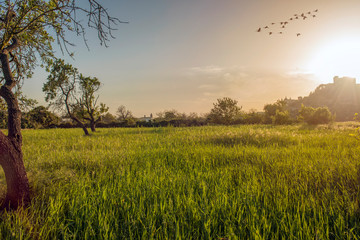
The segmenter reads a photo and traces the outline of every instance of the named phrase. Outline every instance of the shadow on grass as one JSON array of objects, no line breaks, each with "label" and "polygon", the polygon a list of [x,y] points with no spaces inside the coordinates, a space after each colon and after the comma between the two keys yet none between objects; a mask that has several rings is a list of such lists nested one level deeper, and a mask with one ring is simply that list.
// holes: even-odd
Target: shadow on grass
[{"label": "shadow on grass", "polygon": [[248,133],[243,133],[235,135],[227,134],[213,137],[203,141],[205,144],[209,144],[220,145],[226,147],[233,147],[237,145],[241,145],[244,146],[249,145],[263,148],[271,146],[280,147],[286,147],[299,144],[300,140],[296,136],[292,136],[291,134],[285,135],[287,134],[279,134],[273,133],[275,134],[261,133],[254,133],[256,134]]}]

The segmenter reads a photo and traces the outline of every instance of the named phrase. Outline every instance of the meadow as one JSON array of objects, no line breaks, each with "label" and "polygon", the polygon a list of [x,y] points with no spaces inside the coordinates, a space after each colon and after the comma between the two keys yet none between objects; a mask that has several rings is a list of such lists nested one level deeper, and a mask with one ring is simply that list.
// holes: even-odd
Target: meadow
[{"label": "meadow", "polygon": [[[316,127],[255,125],[254,126],[214,126],[183,128],[166,127],[158,128],[100,129],[90,137],[83,136],[82,129],[24,130],[24,158],[32,190],[33,200],[28,208],[0,214],[0,239],[356,239],[360,238],[360,211],[359,207],[360,189],[360,140],[349,135],[355,131],[352,126],[337,125]],[[5,190],[4,176],[1,171],[1,193]]]}]

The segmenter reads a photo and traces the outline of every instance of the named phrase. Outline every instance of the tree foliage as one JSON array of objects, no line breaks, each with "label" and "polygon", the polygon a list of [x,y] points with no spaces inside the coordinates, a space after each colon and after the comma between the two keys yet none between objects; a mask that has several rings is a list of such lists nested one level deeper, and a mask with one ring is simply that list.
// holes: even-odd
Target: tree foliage
[{"label": "tree foliage", "polygon": [[223,97],[225,98],[217,99],[217,103],[213,103],[213,107],[210,112],[208,116],[209,120],[214,123],[219,124],[223,124],[227,125],[236,123],[237,120],[241,118],[241,109],[243,108],[238,106],[238,101],[230,98],[228,97]]},{"label": "tree foliage", "polygon": [[98,100],[99,96],[95,94],[100,90],[101,82],[95,76],[94,78],[90,77],[86,77],[80,74],[78,80],[79,78],[79,92],[80,94],[78,104],[80,108],[78,112],[79,117],[86,120],[90,125],[91,129],[94,133],[96,124],[100,121],[102,117],[109,109],[104,103],[98,104]]},{"label": "tree foliage", "polygon": [[252,109],[247,112],[248,113],[243,113],[243,121],[241,121],[245,124],[258,124],[262,123],[263,119],[263,113],[260,113],[255,110],[256,109]]},{"label": "tree foliage", "polygon": [[49,111],[46,107],[42,106],[38,106],[27,112],[23,114],[22,119],[22,124],[23,128],[48,128],[56,126],[56,124],[58,124],[60,120],[60,118],[53,113]]},{"label": "tree foliage", "polygon": [[161,112],[156,113],[157,117],[157,121],[172,121],[181,119],[185,119],[186,117],[186,115],[174,109],[169,109],[171,110],[165,110]]},{"label": "tree foliage", "polygon": [[[0,19],[3,23],[0,28],[0,50],[2,51],[6,49],[9,53],[11,58],[10,65],[15,78],[18,82],[25,77],[30,77],[38,59],[44,63],[48,61],[54,57],[54,52],[53,45],[56,44],[60,46],[61,50],[70,53],[69,46],[75,45],[66,37],[71,32],[82,37],[86,41],[86,28],[93,28],[98,32],[98,36],[101,43],[106,45],[112,36],[113,27],[119,20],[108,15],[106,10],[97,0],[88,0],[88,7],[81,7],[86,5],[81,5],[75,0],[19,0],[11,1],[0,1],[0,12],[5,15]],[[88,16],[87,25],[84,26],[80,20],[79,16]]]},{"label": "tree foliage", "polygon": [[101,85],[100,81],[96,78],[86,77],[79,73],[77,69],[70,64],[65,63],[63,59],[58,59],[49,65],[47,69],[49,73],[48,80],[43,86],[43,90],[46,95],[45,100],[58,109],[64,110],[69,117],[80,125],[83,129],[85,134],[88,135],[86,128],[86,121],[89,122],[92,131],[95,131],[95,126],[101,119],[102,114],[106,113],[109,109],[103,104],[97,105],[98,96],[95,96]]},{"label": "tree foliage", "polygon": [[[280,115],[287,115],[286,112],[285,108],[286,106],[286,102],[283,100],[279,100],[272,104],[266,104],[264,107],[264,123],[269,124],[274,123],[275,119],[275,116],[278,115],[277,119],[278,118],[280,118],[285,117]],[[283,112],[285,113],[282,113]]]},{"label": "tree foliage", "polygon": [[117,109],[117,112],[116,112],[118,120],[121,121],[126,121],[130,119],[133,119],[134,117],[131,111],[127,109],[124,105],[120,105]]},{"label": "tree foliage", "polygon": [[307,123],[312,125],[323,124],[327,124],[333,121],[335,117],[331,114],[330,110],[326,107],[317,107],[319,108],[306,107],[302,104],[300,111],[299,109],[299,114],[298,118],[299,120]]}]

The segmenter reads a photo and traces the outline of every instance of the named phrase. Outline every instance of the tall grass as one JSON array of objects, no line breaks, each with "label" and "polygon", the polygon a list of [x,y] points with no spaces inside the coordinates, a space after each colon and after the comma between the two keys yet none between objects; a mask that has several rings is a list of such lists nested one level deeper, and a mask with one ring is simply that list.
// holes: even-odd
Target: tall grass
[{"label": "tall grass", "polygon": [[[80,129],[24,130],[24,156],[33,194],[33,200],[29,208],[2,214],[0,218],[0,239],[7,239],[356,239],[360,238],[359,190],[360,142],[349,135],[351,129],[323,128],[309,129],[296,126],[277,127],[252,126],[173,128],[101,129],[91,137],[84,137]],[[2,174],[0,181],[5,182]]]}]

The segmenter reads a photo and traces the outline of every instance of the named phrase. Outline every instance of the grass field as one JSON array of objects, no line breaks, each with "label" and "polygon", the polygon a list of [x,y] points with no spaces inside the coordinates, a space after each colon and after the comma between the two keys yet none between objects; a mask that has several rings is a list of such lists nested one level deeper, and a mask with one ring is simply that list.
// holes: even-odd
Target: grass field
[{"label": "grass field", "polygon": [[[24,130],[24,158],[33,193],[33,201],[29,208],[0,215],[0,239],[6,239],[298,239],[360,239],[359,181],[360,151],[360,140],[350,136],[354,129],[347,127],[331,127],[309,128],[298,126],[256,126],[173,128],[100,129],[91,137],[84,137],[81,129]],[[4,178],[1,172],[1,186],[4,193]]]}]

